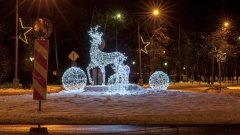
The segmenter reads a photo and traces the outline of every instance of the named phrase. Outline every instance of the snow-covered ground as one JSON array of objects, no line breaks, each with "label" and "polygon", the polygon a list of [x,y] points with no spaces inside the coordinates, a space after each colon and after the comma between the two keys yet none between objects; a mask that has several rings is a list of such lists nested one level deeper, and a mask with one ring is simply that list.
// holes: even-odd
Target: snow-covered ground
[{"label": "snow-covered ground", "polygon": [[154,90],[141,88],[135,85],[131,87],[130,92],[126,95],[122,95],[117,93],[112,95],[103,91],[91,90],[87,90],[83,92],[77,91],[68,91],[64,90],[59,86],[48,86],[47,91],[48,91],[47,100],[43,101],[42,100],[41,111],[38,110],[39,104],[38,100],[33,100],[32,90],[25,90],[21,89],[17,90],[11,89],[4,89],[0,90],[0,124],[6,123],[11,124],[15,123],[34,124],[231,124],[240,123],[240,99],[238,87],[231,90],[229,89],[224,89],[220,92],[215,90],[209,89],[204,92],[185,92],[180,89],[172,91],[167,90],[165,91],[156,91]]}]

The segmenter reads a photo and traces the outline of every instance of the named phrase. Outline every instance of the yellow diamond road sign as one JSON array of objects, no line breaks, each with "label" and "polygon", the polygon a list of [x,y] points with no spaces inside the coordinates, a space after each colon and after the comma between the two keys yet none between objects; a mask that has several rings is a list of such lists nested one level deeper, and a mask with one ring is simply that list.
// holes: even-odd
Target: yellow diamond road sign
[{"label": "yellow diamond road sign", "polygon": [[72,51],[68,56],[73,62],[80,56],[74,51]]}]

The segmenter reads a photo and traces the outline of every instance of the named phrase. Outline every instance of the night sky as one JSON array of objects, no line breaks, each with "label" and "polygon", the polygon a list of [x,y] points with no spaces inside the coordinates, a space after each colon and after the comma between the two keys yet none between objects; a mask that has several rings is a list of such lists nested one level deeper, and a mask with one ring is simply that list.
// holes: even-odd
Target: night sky
[{"label": "night sky", "polygon": [[[117,9],[121,11],[127,12],[127,14],[131,16],[138,15],[143,15],[151,11],[151,8],[155,7],[159,7],[162,11],[161,18],[163,19],[167,18],[176,23],[180,22],[184,25],[192,25],[199,26],[203,25],[205,27],[220,25],[226,20],[237,26],[240,24],[240,6],[239,1],[221,0],[161,0],[121,0],[87,0],[89,1],[81,0],[19,0],[19,17],[32,19],[33,20],[39,17],[43,17],[50,18],[52,11],[59,20],[65,22],[61,24],[72,29],[71,24],[67,24],[69,19],[70,19],[67,12],[75,12],[82,8],[86,10],[80,10],[87,15],[90,12],[91,8],[95,7],[101,10],[112,10]],[[1,5],[0,14],[0,22],[9,24],[10,26],[14,26],[15,21],[15,6],[16,4],[15,0],[0,0],[0,7]]]},{"label": "night sky", "polygon": [[[28,16],[33,15],[30,17],[36,17],[46,15],[44,16],[49,16],[50,8],[51,6],[53,10],[58,10],[55,5],[57,5],[60,10],[64,13],[65,9],[70,9],[74,7],[78,7],[80,8],[92,3],[95,2],[98,7],[103,9],[116,8],[126,10],[132,13],[129,14],[142,13],[148,11],[147,7],[148,8],[155,7],[157,6],[163,9],[164,12],[170,17],[178,20],[184,18],[185,22],[187,22],[193,18],[206,19],[212,22],[218,21],[220,18],[233,19],[238,18],[240,9],[239,6],[240,6],[239,1],[235,0],[236,1],[224,0],[161,0],[163,1],[157,0],[130,0],[132,1],[126,0],[91,0],[87,1],[79,0],[19,0],[19,16]],[[0,0],[0,4],[2,8],[0,10],[1,17],[1,21],[7,22],[15,13],[14,9],[16,4],[15,0]],[[38,10],[38,7],[42,9]],[[88,10],[86,7],[86,11]]]},{"label": "night sky", "polygon": [[[223,25],[224,21],[229,21],[231,26],[237,31],[240,29],[240,2],[236,0],[160,0],[19,0],[19,10],[18,14],[22,19],[25,25],[31,25],[37,18],[41,17],[48,18],[53,23],[55,23],[58,46],[58,50],[60,55],[60,66],[65,70],[70,64],[69,58],[67,57],[72,50],[78,52],[80,56],[77,62],[84,67],[89,63],[89,37],[87,34],[88,29],[100,21],[104,20],[106,16],[95,16],[98,15],[92,11],[105,12],[113,13],[119,11],[123,12],[128,17],[134,20],[145,19],[147,20],[153,8],[157,8],[160,9],[160,20],[161,22],[165,21],[170,22],[177,27],[194,29],[197,31],[205,31],[209,33],[213,31],[216,28]],[[4,25],[10,38],[15,36],[15,20],[16,14],[15,10],[16,4],[16,0],[0,0],[0,24]],[[137,27],[133,20],[132,25],[128,26],[125,30],[119,31],[118,38],[120,48],[122,48],[121,52],[125,51],[126,48],[136,50],[137,48]],[[104,36],[108,45],[103,51],[110,52],[114,51],[116,23],[109,24],[109,25]],[[54,62],[55,58],[54,49],[54,45],[51,45],[50,56],[50,61]],[[49,37],[50,41],[50,45],[54,43],[54,38],[53,34]],[[147,21],[146,21],[145,25],[153,25]],[[128,57],[136,60],[134,55]],[[20,44],[24,44],[21,41]]]}]

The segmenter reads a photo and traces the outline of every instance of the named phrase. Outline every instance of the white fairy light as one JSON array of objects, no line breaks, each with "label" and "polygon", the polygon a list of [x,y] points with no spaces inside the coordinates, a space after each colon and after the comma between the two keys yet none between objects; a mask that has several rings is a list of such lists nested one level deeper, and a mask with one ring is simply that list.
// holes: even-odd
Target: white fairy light
[{"label": "white fairy light", "polygon": [[108,53],[102,52],[99,48],[100,44],[101,46],[102,40],[102,32],[98,32],[98,28],[101,27],[97,25],[95,28],[91,28],[90,31],[88,31],[89,34],[92,39],[93,40],[90,40],[91,45],[90,52],[90,56],[91,60],[86,70],[87,70],[87,73],[89,81],[93,86],[94,83],[90,75],[90,71],[92,68],[99,67],[101,71],[103,76],[103,80],[102,85],[105,85],[105,76],[106,78],[105,70],[105,66],[109,65],[110,64],[115,64],[115,62],[113,61],[116,59],[118,59],[118,63],[116,63],[118,65],[122,65],[123,63],[127,58],[127,57],[122,54],[123,53],[117,52]]},{"label": "white fairy light", "polygon": [[113,74],[113,75],[109,77],[108,82],[108,89],[113,93],[126,93],[127,88],[128,88],[129,83],[129,79],[130,67],[127,65],[117,65],[118,63],[118,59],[115,59],[115,63],[113,67],[113,68],[115,72],[115,74]]},{"label": "white fairy light", "polygon": [[63,87],[67,90],[84,90],[85,86],[86,86],[87,78],[85,72],[81,69],[76,67],[72,67],[68,69],[64,72],[64,73],[62,77],[62,81]]},{"label": "white fairy light", "polygon": [[152,89],[165,90],[168,88],[169,84],[169,78],[166,73],[165,73],[161,71],[157,71],[155,72],[151,75],[149,80],[149,84]]}]

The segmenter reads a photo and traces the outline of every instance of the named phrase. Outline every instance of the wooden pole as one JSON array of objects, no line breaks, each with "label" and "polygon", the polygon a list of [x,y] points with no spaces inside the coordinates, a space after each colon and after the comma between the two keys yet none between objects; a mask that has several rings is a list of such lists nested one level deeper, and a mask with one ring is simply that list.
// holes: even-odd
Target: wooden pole
[{"label": "wooden pole", "polygon": [[41,111],[41,100],[39,100],[39,111]]}]

